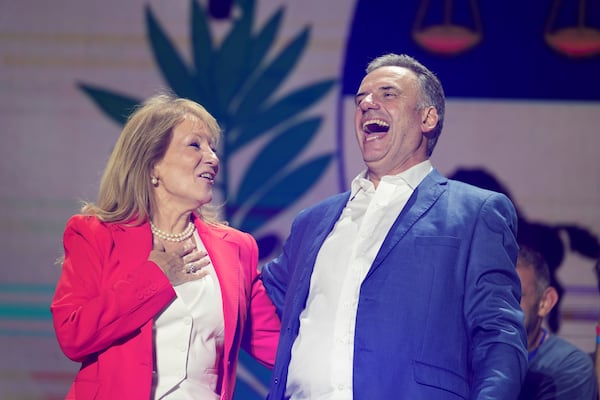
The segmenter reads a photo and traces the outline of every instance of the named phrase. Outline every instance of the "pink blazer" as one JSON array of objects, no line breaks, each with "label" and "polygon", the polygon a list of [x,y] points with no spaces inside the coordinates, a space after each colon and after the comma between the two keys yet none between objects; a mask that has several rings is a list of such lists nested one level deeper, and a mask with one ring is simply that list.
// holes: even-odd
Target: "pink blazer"
[{"label": "pink blazer", "polygon": [[[151,394],[153,363],[153,345],[152,330],[153,318],[171,302],[175,295],[171,284],[157,265],[146,259],[152,247],[152,236],[149,224],[134,227],[103,223],[94,217],[75,215],[67,223],[64,235],[65,260],[52,302],[51,309],[57,339],[65,355],[74,361],[81,362],[81,366],[66,399],[111,399],[149,399]],[[231,400],[234,391],[238,353],[241,346],[266,366],[273,367],[280,327],[275,310],[258,278],[258,248],[252,236],[226,226],[209,225],[196,218],[195,223],[201,238],[213,262],[221,287],[224,318],[224,353],[220,370],[221,399]]]}]

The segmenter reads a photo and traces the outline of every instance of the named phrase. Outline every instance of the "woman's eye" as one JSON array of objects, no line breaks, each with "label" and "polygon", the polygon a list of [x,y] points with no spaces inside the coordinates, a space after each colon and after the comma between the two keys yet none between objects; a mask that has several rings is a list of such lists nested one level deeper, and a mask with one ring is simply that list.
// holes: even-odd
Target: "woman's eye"
[{"label": "woman's eye", "polygon": [[196,142],[194,142],[190,143],[191,148],[192,147],[196,147],[194,148],[200,149],[200,144]]}]

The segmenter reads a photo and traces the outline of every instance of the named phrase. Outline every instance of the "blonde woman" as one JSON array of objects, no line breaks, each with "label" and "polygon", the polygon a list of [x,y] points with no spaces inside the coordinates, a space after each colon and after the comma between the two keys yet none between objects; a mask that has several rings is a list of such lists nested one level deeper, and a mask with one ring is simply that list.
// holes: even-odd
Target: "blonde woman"
[{"label": "blonde woman", "polygon": [[157,95],[144,103],[128,120],[112,152],[101,182],[97,202],[85,204],[81,213],[68,220],[64,234],[64,262],[51,307],[56,334],[61,348],[67,357],[82,364],[68,395],[67,399],[232,399],[235,383],[238,352],[241,346],[266,366],[273,365],[279,332],[279,321],[258,277],[258,252],[255,240],[249,235],[219,222],[209,207],[219,164],[215,149],[221,131],[216,121],[199,103],[166,95]]}]

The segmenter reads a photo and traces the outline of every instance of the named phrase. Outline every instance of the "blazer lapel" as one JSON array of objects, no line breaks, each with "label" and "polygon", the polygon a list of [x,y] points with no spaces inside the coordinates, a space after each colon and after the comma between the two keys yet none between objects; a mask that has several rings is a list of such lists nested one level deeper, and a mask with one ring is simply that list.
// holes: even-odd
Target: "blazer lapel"
[{"label": "blazer lapel", "polygon": [[240,292],[240,280],[238,264],[239,264],[239,253],[237,244],[227,240],[227,233],[217,228],[212,227],[196,217],[195,222],[200,237],[210,257],[218,278],[222,295],[225,337],[225,347],[228,353],[232,346],[238,319],[238,308]]},{"label": "blazer lapel", "polygon": [[137,265],[146,260],[152,248],[152,235],[148,222],[138,226],[126,226],[118,224],[112,224],[114,243],[114,252],[118,254],[123,266],[132,265]]},{"label": "blazer lapel", "polygon": [[414,191],[407,203],[395,221],[387,235],[367,275],[367,277],[380,265],[387,256],[391,250],[407,233],[412,227],[437,200],[446,189],[447,179],[441,175],[434,169],[431,173],[427,175]]}]

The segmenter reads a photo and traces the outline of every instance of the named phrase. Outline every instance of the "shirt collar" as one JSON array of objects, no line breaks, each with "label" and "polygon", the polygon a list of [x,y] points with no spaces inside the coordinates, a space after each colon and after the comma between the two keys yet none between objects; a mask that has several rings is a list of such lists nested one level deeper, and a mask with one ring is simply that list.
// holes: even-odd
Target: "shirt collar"
[{"label": "shirt collar", "polygon": [[[414,190],[426,176],[430,173],[433,168],[431,161],[428,159],[396,175],[385,175],[381,180],[394,185],[399,185],[405,183],[414,191]],[[367,179],[367,170],[365,169],[354,178],[351,183],[351,199],[361,190],[367,192],[375,190],[372,182]]]}]

